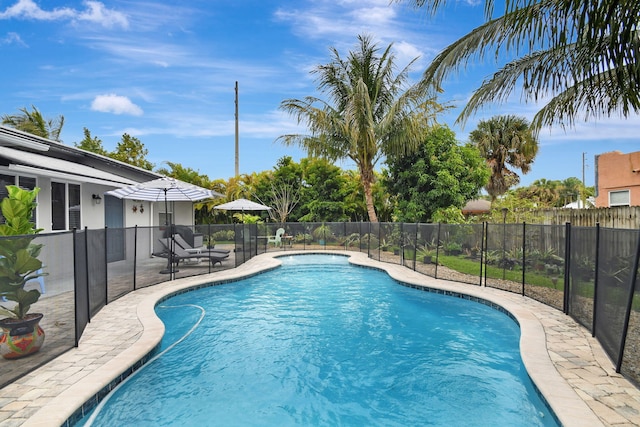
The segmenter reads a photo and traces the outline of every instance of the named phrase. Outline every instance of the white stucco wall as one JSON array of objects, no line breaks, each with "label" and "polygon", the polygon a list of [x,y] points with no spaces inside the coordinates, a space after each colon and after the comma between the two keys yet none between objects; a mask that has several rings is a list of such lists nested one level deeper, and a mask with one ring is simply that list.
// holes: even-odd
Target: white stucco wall
[{"label": "white stucco wall", "polygon": [[[81,205],[81,228],[86,227],[90,229],[97,229],[105,227],[105,212],[104,193],[115,188],[97,184],[72,182],[68,180],[68,183],[80,185],[81,191],[80,201]],[[134,227],[161,226],[159,215],[165,212],[164,202],[153,202],[123,199],[124,217],[124,227]],[[40,191],[37,199],[38,205],[36,216],[37,226],[45,232],[52,232],[51,215],[51,185],[52,179],[47,177],[38,177],[36,184]],[[174,223],[181,225],[194,225],[194,219],[193,202],[168,202],[169,212],[174,213]],[[96,204],[92,196],[94,193],[103,198],[100,204]],[[60,180],[54,180],[58,182],[65,182]]]}]

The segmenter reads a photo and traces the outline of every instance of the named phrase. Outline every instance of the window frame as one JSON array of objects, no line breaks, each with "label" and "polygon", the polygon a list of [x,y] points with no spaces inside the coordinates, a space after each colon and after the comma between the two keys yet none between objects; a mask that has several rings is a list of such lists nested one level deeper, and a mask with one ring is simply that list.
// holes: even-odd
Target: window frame
[{"label": "window frame", "polygon": [[[73,213],[76,217],[77,225],[72,228],[81,229],[82,225],[82,201],[81,203],[82,188],[80,184],[64,181],[57,181],[51,180],[51,229],[53,232],[66,231],[71,231],[72,215]],[[63,208],[63,212],[59,212],[60,210],[59,202],[56,201],[54,196],[58,194],[54,190],[54,186],[60,186],[64,193]],[[64,225],[53,222],[57,217],[64,215]],[[77,197],[72,199],[70,189],[73,185],[72,191],[77,192]],[[77,213],[71,209],[77,206]],[[72,206],[71,205],[74,201],[78,201],[76,205]]]},{"label": "window frame", "polygon": [[[629,189],[626,189],[622,190],[613,190],[608,192],[608,197],[609,207],[624,206],[630,206],[630,198],[631,194]],[[612,194],[623,194],[621,193],[626,193],[627,197],[626,198],[626,202],[624,203],[612,203]]]}]

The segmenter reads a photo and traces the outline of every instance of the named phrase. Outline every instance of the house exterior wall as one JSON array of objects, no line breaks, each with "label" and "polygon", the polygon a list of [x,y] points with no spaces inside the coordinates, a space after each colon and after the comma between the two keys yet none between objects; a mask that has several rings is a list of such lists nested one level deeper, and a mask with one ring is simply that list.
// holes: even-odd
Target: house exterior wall
[{"label": "house exterior wall", "polygon": [[[118,205],[110,204],[108,210],[105,204],[105,192],[137,183],[147,182],[161,177],[160,174],[137,167],[103,156],[36,136],[0,125],[0,182],[4,185],[24,183],[22,185],[28,188],[35,186],[41,188],[37,198],[36,225],[46,233],[69,230],[74,227],[94,229],[104,228],[106,223],[116,222],[127,228],[135,227],[164,226],[164,219],[160,221],[160,212],[164,213],[164,201],[144,202],[133,200],[123,200],[121,213]],[[173,215],[174,224],[193,225],[195,216],[192,202],[170,202],[169,210]],[[100,204],[92,195],[101,196]],[[69,200],[73,201],[74,206],[70,206]]]},{"label": "house exterior wall", "polygon": [[140,226],[138,227],[158,225],[157,218],[155,224],[153,221],[154,216],[152,207],[154,203],[143,201],[123,199],[125,215],[124,221],[125,227]]},{"label": "house exterior wall", "polygon": [[[97,229],[105,226],[105,221],[104,204],[96,204],[93,200],[92,195],[95,194],[102,196],[104,192],[114,188],[93,184],[65,181],[68,183],[80,185],[81,228]],[[37,199],[36,225],[46,233],[53,231],[51,221],[52,215],[51,204],[52,200],[51,185],[53,181],[58,182],[65,182],[60,180],[41,176],[36,179],[37,185],[40,189]]]},{"label": "house exterior wall", "polygon": [[93,193],[102,197],[106,187],[92,184],[83,184],[81,187],[81,218],[82,226],[91,229],[104,228],[105,222],[104,201],[102,200],[100,204],[95,203],[92,197]]},{"label": "house exterior wall", "polygon": [[174,206],[175,216],[175,223],[183,225],[194,225],[194,211],[192,202],[175,202]]},{"label": "house exterior wall", "polygon": [[596,158],[596,190],[597,192],[595,202],[596,207],[610,207],[610,196],[612,192],[628,191],[629,197],[629,202],[628,206],[640,206],[640,151],[626,154],[617,151],[600,154]]}]

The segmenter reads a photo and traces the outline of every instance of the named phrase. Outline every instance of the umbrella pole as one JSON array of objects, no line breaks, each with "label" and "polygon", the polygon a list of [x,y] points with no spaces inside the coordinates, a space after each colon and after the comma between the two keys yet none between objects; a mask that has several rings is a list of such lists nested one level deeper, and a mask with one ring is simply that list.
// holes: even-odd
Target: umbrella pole
[{"label": "umbrella pole", "polygon": [[169,250],[167,267],[159,273],[163,274],[170,274],[170,280],[174,279],[174,274],[179,271],[174,269],[173,263],[174,243],[172,226],[171,226],[168,215],[167,189],[165,187],[164,191],[165,205],[165,225],[170,237]]}]

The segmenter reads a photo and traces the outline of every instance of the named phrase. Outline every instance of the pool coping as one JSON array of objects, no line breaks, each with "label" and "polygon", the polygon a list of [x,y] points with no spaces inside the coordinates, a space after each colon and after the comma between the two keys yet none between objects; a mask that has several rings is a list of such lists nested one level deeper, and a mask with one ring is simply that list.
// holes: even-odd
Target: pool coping
[{"label": "pool coping", "polygon": [[[519,323],[521,331],[520,345],[523,362],[529,375],[564,427],[605,426],[587,402],[589,398],[577,390],[559,373],[557,355],[563,349],[548,349],[549,340],[540,316],[550,313],[562,322],[572,322],[575,329],[581,327],[557,310],[523,296],[495,289],[437,279],[424,275],[402,266],[373,260],[363,253],[344,251],[287,251],[262,254],[234,269],[172,281],[135,291],[104,307],[86,328],[78,348],[71,350],[20,380],[16,387],[31,385],[32,403],[39,398],[44,402],[41,406],[24,404],[24,408],[31,408],[23,424],[5,424],[10,425],[39,426],[64,425],[84,404],[103,395],[121,379],[142,363],[158,345],[164,332],[164,326],[155,314],[155,305],[169,295],[206,284],[228,283],[275,268],[279,265],[278,257],[302,254],[321,253],[347,255],[352,263],[385,271],[394,279],[404,284],[466,295],[493,303],[510,313]],[[601,350],[591,348],[600,365],[610,374],[612,365]],[[72,369],[79,361],[98,352],[106,356],[83,363],[82,369]],[[71,369],[74,374],[64,374],[65,369]],[[125,333],[128,341],[122,342],[122,337]],[[40,390],[39,397],[35,395],[34,389]],[[20,401],[24,403],[29,400],[24,397]],[[21,418],[17,415],[6,420]]]}]

